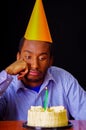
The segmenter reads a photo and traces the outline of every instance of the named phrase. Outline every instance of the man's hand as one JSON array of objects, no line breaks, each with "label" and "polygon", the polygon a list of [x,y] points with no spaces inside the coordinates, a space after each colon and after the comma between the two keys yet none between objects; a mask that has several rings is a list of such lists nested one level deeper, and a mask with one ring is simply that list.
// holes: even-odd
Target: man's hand
[{"label": "man's hand", "polygon": [[23,79],[21,78],[25,76],[24,75],[28,73],[30,66],[23,60],[22,59],[15,61],[15,62],[8,66],[5,70],[8,74],[13,75],[17,75],[18,73],[18,79]]}]

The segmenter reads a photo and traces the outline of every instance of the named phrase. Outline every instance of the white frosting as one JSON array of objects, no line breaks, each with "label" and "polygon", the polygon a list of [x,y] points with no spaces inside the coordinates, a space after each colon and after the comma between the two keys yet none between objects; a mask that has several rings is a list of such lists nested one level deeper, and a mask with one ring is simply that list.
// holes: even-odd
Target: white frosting
[{"label": "white frosting", "polygon": [[54,106],[49,108],[48,107],[46,111],[40,106],[31,106],[31,109],[29,110],[28,111],[27,125],[32,126],[36,126],[47,127],[51,127],[64,126],[68,125],[67,111],[66,110],[63,106]]}]

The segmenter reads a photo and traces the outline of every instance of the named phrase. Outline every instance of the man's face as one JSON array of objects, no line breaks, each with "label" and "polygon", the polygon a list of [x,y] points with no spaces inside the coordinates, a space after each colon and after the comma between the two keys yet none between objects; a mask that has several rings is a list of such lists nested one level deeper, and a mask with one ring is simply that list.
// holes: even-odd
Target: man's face
[{"label": "man's face", "polygon": [[27,64],[31,66],[28,73],[27,74],[26,76],[25,74],[25,78],[28,80],[26,81],[34,82],[38,82],[43,81],[45,74],[48,68],[51,64],[52,58],[51,60],[50,53],[50,49],[49,44],[41,41],[42,42],[38,41],[30,41],[26,40],[25,39],[24,44],[21,50],[21,53],[19,53],[19,57],[24,59],[27,63]]}]

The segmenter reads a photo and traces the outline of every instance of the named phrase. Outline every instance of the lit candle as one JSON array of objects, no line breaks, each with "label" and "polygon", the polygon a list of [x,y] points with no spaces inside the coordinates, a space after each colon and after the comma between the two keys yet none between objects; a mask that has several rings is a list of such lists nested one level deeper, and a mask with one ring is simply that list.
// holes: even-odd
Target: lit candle
[{"label": "lit candle", "polygon": [[47,87],[45,87],[45,91],[44,104],[44,110],[46,110],[48,106],[48,91]]}]

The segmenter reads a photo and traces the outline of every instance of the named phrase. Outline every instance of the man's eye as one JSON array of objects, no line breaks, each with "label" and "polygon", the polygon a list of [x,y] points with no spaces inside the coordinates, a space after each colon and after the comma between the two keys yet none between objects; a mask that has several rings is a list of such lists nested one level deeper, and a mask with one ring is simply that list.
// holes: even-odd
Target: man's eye
[{"label": "man's eye", "polygon": [[32,57],[30,56],[25,56],[25,59],[30,59]]},{"label": "man's eye", "polygon": [[39,57],[39,60],[46,60],[48,58],[46,57]]}]

